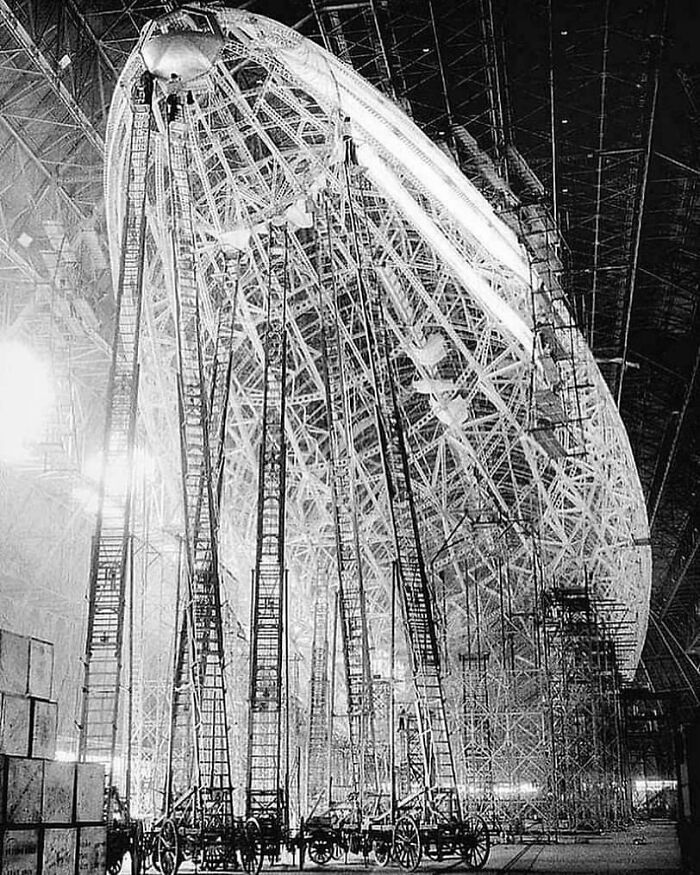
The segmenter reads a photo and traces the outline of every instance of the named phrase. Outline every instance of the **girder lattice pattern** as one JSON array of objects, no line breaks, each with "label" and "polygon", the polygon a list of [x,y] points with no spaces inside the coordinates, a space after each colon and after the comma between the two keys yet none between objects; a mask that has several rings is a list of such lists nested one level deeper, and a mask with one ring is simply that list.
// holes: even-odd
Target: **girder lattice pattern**
[{"label": "girder lattice pattern", "polygon": [[[650,571],[645,509],[627,439],[610,395],[581,336],[572,329],[585,455],[552,456],[528,431],[532,388],[547,388],[544,369],[534,345],[531,266],[513,235],[449,159],[418,132],[394,105],[374,93],[358,76],[291,31],[245,13],[228,10],[215,13],[228,38],[212,70],[193,86],[191,183],[197,231],[196,251],[205,347],[212,342],[221,292],[213,277],[221,271],[222,252],[233,246],[242,252],[239,307],[242,335],[233,352],[228,492],[222,516],[224,559],[241,582],[248,578],[255,525],[254,502],[262,393],[267,230],[276,215],[300,227],[314,223],[313,207],[322,191],[333,210],[333,251],[338,284],[348,292],[341,330],[346,349],[345,380],[354,442],[360,536],[372,630],[379,653],[386,646],[387,586],[394,551],[373,418],[374,392],[357,287],[357,259],[347,229],[348,193],[343,177],[344,137],[352,138],[368,204],[362,247],[380,283],[397,397],[404,418],[409,471],[427,556],[435,552],[463,513],[473,522],[483,515],[518,523],[508,552],[518,598],[526,609],[532,598],[530,571],[534,543],[546,578],[563,587],[579,585],[586,567],[592,595],[601,602],[625,672],[634,670],[646,625]],[[322,375],[318,275],[298,232],[289,235],[288,464],[287,558],[292,586],[303,591],[305,574],[333,544],[333,522],[326,475],[325,385]],[[149,339],[156,357],[165,362],[172,354],[169,307],[163,292],[162,228],[149,223]],[[499,613],[497,563],[493,560],[494,527],[471,527],[468,542],[469,561],[481,568],[483,623]],[[124,167],[120,149],[131,123],[128,103],[117,96],[110,121],[108,200],[111,224],[118,232]],[[459,593],[467,541],[458,537],[444,554],[454,573],[447,576],[448,640],[450,649],[464,641],[464,608]],[[569,330],[570,318],[560,304],[549,304],[552,322]],[[126,83],[141,73],[141,56],[133,54],[123,74]],[[154,150],[154,179],[162,179],[163,149]],[[167,448],[168,437],[151,428],[152,441]],[[157,216],[158,182],[151,193]],[[163,138],[159,119],[153,136]],[[160,371],[160,391],[168,383]]]}]

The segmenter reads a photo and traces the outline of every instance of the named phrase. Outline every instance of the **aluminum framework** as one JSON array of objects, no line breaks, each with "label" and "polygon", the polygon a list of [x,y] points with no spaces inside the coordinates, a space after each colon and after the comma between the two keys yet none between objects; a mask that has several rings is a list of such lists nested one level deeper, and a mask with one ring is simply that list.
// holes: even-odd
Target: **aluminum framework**
[{"label": "aluminum framework", "polygon": [[[244,12],[219,9],[214,13],[227,39],[211,70],[192,81],[193,158],[191,169],[203,345],[213,344],[219,298],[214,278],[223,249],[234,246],[244,254],[240,286],[241,341],[233,349],[229,471],[230,479],[222,510],[223,561],[239,581],[248,580],[255,523],[254,490],[262,389],[266,246],[268,225],[280,216],[302,228],[314,223],[314,204],[322,191],[335,210],[334,225],[346,229],[350,204],[341,164],[349,135],[370,204],[362,245],[364,257],[372,260],[382,296],[397,396],[405,423],[408,465],[423,542],[428,556],[436,551],[463,511],[484,506],[519,525],[509,556],[519,600],[531,600],[532,530],[544,575],[561,587],[578,585],[585,573],[617,647],[619,661],[627,676],[635,669],[646,627],[650,579],[650,554],[643,498],[627,439],[614,404],[591,355],[562,303],[545,290],[535,319],[532,294],[539,285],[523,247],[451,160],[419,132],[401,111],[336,60],[289,29]],[[333,542],[334,521],[326,478],[325,392],[318,311],[318,274],[298,234],[290,234],[289,383],[293,387],[287,405],[287,557],[291,586],[305,596],[304,569],[313,568]],[[387,644],[388,583],[393,555],[390,521],[372,415],[375,397],[359,300],[344,313],[341,331],[347,351],[345,379],[356,454],[357,504],[373,643],[379,657]],[[587,453],[554,455],[531,435],[532,391],[548,389],[537,323],[544,306],[550,324],[571,336],[577,410],[566,410],[568,419],[580,421]],[[162,228],[151,220],[147,304],[152,380],[166,397],[173,384],[163,364],[172,355],[171,312],[163,281]],[[131,109],[118,88],[108,130],[108,205],[110,226],[118,230],[125,171],[122,145],[130,131]],[[475,531],[468,548],[481,562],[484,622],[498,613],[498,570],[490,559],[493,533]],[[349,234],[337,234],[333,244],[339,284],[355,288],[358,258]],[[448,648],[462,646],[464,609],[456,591],[447,592]],[[128,62],[120,82],[129,83],[144,70],[138,50]],[[445,555],[458,576],[465,546],[456,540]],[[167,452],[172,445],[168,430],[150,427],[151,441]],[[152,193],[151,217],[157,217],[157,193]],[[155,149],[156,178],[164,152]],[[173,421],[166,410],[150,421]],[[145,401],[163,410],[153,391]]]}]

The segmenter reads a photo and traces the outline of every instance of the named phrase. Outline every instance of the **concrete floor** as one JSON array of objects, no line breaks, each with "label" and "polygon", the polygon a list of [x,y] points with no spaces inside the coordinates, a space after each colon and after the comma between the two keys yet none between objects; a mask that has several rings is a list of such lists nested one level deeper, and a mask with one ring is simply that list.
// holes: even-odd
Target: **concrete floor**
[{"label": "concrete floor", "polygon": [[[538,844],[496,845],[492,848],[490,857],[482,873],[508,872],[513,873],[576,873],[580,875],[591,875],[601,873],[626,873],[630,875],[652,875],[663,873],[680,875],[683,871],[674,823],[653,822],[629,830],[582,839],[565,841],[557,844]],[[367,871],[356,858],[347,866],[308,867],[308,872],[346,873],[350,870]],[[425,858],[417,872],[434,872],[467,871],[453,863],[435,864]],[[371,867],[374,872],[395,875],[402,870],[391,866],[383,870]]]},{"label": "concrete floor", "polygon": [[674,823],[647,823],[639,828],[592,838],[582,841],[543,845],[495,845],[483,872],[501,872],[520,873],[531,872],[564,873],[628,873],[636,875],[654,875],[658,873],[682,873],[680,853],[676,836],[676,828]]},{"label": "concrete floor", "polygon": [[[490,857],[482,873],[576,873],[580,875],[594,875],[625,872],[629,875],[655,875],[660,872],[669,875],[683,875],[675,824],[670,822],[651,822],[628,830],[605,835],[565,840],[557,844],[498,844],[492,848]],[[385,875],[397,875],[403,871],[394,865],[382,869],[371,866],[365,867],[359,857],[350,857],[347,864],[340,865],[336,862],[320,867],[310,864],[305,867],[305,872],[329,875],[363,875],[370,872]],[[436,865],[425,857],[417,873],[444,873],[468,871],[462,865],[450,861]],[[282,864],[269,868],[265,866],[261,873],[298,873],[297,867]],[[178,872],[183,874],[195,871],[190,862],[185,862]],[[120,875],[128,875],[130,868],[127,859]]]}]

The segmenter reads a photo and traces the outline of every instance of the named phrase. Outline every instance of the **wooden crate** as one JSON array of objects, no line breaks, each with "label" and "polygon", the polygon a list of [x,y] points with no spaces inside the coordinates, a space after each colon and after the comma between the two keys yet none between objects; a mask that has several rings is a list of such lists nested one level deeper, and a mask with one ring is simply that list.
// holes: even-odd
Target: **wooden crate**
[{"label": "wooden crate", "polygon": [[73,819],[75,791],[75,776],[76,772],[75,763],[69,762],[47,761],[44,767],[42,818],[44,824],[70,824]]},{"label": "wooden crate", "polygon": [[80,823],[98,823],[104,819],[105,769],[102,764],[90,763],[76,763],[76,775],[75,822]]},{"label": "wooden crate", "polygon": [[41,822],[43,789],[44,760],[18,757],[3,757],[0,765],[2,777],[2,796],[4,812],[0,809],[0,815],[4,814],[5,823],[14,825],[27,824],[37,824]]},{"label": "wooden crate", "polygon": [[39,829],[35,828],[14,830],[8,829],[0,830],[1,836],[0,861],[0,872],[4,875],[36,875],[39,871]]},{"label": "wooden crate", "polygon": [[0,754],[26,757],[29,752],[30,710],[30,702],[27,697],[6,693],[0,693]]},{"label": "wooden crate", "polygon": [[0,692],[4,692],[22,695],[26,694],[27,690],[29,661],[29,638],[4,630],[0,630]]},{"label": "wooden crate", "polygon": [[57,703],[40,699],[31,698],[31,705],[30,743],[29,750],[30,756],[48,759],[54,759],[56,752],[56,747],[58,716]]},{"label": "wooden crate", "polygon": [[31,637],[29,644],[28,684],[27,691],[29,695],[46,700],[51,699],[53,694],[54,648],[52,643]]},{"label": "wooden crate", "polygon": [[77,839],[77,829],[73,827],[43,827],[43,836],[41,858],[42,863],[41,870],[41,875],[74,875],[76,867]]},{"label": "wooden crate", "polygon": [[81,826],[78,830],[78,843],[76,875],[103,875],[106,871],[106,826]]}]

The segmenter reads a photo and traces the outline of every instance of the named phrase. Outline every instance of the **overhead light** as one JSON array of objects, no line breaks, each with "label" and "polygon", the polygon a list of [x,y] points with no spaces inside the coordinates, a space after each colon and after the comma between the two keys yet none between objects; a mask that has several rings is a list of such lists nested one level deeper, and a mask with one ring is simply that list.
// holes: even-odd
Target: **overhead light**
[{"label": "overhead light", "polygon": [[28,248],[34,240],[30,235],[25,232],[21,233],[17,239],[19,244],[24,248]]},{"label": "overhead light", "polygon": [[64,70],[72,63],[71,57],[66,53],[59,59],[58,64],[61,69]]}]

